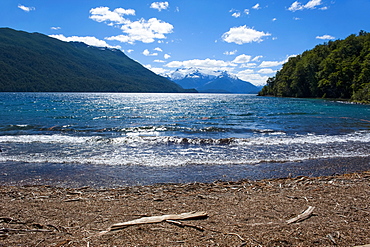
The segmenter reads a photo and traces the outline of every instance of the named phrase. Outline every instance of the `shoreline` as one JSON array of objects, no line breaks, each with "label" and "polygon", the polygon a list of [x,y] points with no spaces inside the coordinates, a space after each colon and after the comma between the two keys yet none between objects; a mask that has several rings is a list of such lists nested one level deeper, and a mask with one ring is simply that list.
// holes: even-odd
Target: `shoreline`
[{"label": "shoreline", "polygon": [[[19,186],[0,186],[0,192],[2,196],[0,211],[0,239],[5,246],[14,246],[18,245],[33,246],[335,246],[358,246],[370,244],[370,171],[332,176],[277,178],[253,181],[243,180],[232,182],[219,181],[211,183],[161,184],[143,186],[131,186],[119,188],[96,189],[89,187],[71,188],[35,185]],[[144,217],[187,213],[189,212],[206,212],[207,217],[185,221],[179,220],[175,222],[167,221],[157,223],[128,226],[120,230],[104,232],[114,224]],[[312,211],[307,217],[289,224],[289,221],[311,207]]]},{"label": "shoreline", "polygon": [[211,183],[215,181],[237,181],[245,179],[256,180],[291,177],[304,176],[312,177],[338,175],[349,173],[366,171],[370,170],[370,156],[363,157],[347,157],[329,158],[305,160],[296,162],[274,163],[263,163],[252,165],[196,165],[169,167],[125,166],[113,166],[81,164],[25,163],[27,164],[11,162],[0,163],[0,185],[48,185],[69,188],[75,188],[88,186],[94,188],[117,188],[121,187],[173,183],[191,183],[195,182],[206,183]]}]

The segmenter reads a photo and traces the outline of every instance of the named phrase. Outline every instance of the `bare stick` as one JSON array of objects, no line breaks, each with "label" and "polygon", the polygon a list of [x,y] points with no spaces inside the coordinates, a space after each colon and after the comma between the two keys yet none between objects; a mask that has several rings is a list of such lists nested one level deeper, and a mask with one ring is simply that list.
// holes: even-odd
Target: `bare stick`
[{"label": "bare stick", "polygon": [[205,229],[203,227],[189,224],[186,224],[182,222],[171,220],[166,220],[164,221],[181,227],[190,227],[200,231],[204,231]]},{"label": "bare stick", "polygon": [[179,220],[196,219],[209,217],[208,216],[206,212],[190,212],[188,213],[176,214],[168,215],[156,216],[148,217],[144,217],[134,220],[121,223],[119,223],[112,225],[108,231],[110,231],[119,230],[129,226],[143,224],[158,223],[162,222],[166,220]]},{"label": "bare stick", "polygon": [[286,221],[287,224],[289,224],[302,221],[310,217],[312,214],[315,207],[311,206],[309,206],[307,210],[306,210],[301,214],[300,214],[297,216],[293,218]]}]

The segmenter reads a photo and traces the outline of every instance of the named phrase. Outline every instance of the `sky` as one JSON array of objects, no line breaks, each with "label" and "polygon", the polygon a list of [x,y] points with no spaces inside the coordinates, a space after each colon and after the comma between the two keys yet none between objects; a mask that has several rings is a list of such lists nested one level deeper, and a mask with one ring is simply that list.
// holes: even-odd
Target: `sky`
[{"label": "sky", "polygon": [[352,34],[357,34],[362,30],[370,32],[370,0],[202,0],[171,0],[165,1],[143,0],[0,0],[0,27],[7,27],[28,32],[39,32],[64,41],[80,41],[90,45],[120,49],[128,56],[158,74],[168,74],[179,68],[200,68],[204,70],[219,70],[226,71],[256,85],[262,85],[279,70],[289,57],[295,56],[331,40],[343,39]]}]

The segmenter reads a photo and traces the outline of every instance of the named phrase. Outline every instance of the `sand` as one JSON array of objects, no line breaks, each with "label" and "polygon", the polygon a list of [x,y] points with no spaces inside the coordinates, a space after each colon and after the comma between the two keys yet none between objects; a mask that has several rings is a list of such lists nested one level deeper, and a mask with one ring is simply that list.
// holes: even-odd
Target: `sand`
[{"label": "sand", "polygon": [[[342,175],[319,177],[303,177],[259,180],[260,181],[243,180],[236,182],[193,183],[173,184],[160,184],[149,186],[135,186],[116,188],[96,189],[88,187],[74,188],[67,188],[48,186],[0,186],[1,199],[0,206],[0,246],[357,246],[370,244],[370,172],[361,172]],[[156,223],[129,226],[120,230],[106,232],[113,224],[137,219],[143,217],[166,215],[206,211],[207,217],[189,220],[177,220],[183,224],[165,221]],[[300,222],[286,223],[310,207],[314,207],[312,213]]]}]

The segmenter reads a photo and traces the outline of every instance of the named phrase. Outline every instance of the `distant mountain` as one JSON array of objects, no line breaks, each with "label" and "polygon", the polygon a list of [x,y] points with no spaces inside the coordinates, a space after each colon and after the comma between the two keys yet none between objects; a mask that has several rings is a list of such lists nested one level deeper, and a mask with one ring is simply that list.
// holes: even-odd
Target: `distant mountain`
[{"label": "distant mountain", "polygon": [[166,77],[175,82],[182,87],[186,89],[195,89],[199,92],[208,93],[257,93],[261,89],[248,82],[241,80],[235,76],[230,74],[225,71],[209,71],[196,68],[180,68],[175,71]]},{"label": "distant mountain", "polygon": [[64,42],[39,33],[29,33],[6,28],[0,28],[0,91],[43,92],[185,92],[185,90],[173,82],[152,72],[128,57],[121,51],[117,49],[102,48],[90,46],[79,42]]}]

